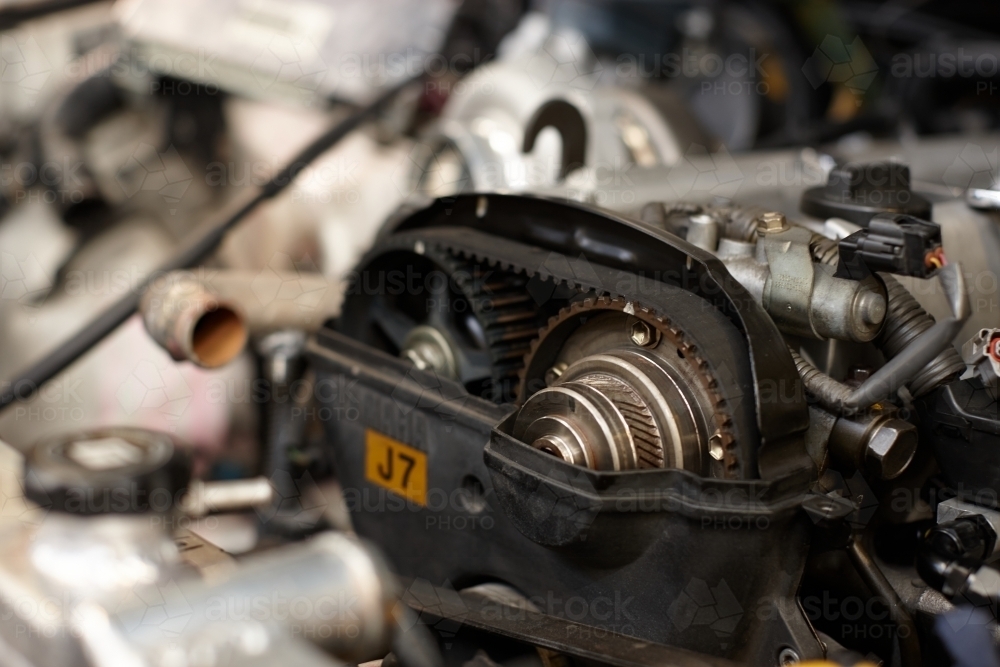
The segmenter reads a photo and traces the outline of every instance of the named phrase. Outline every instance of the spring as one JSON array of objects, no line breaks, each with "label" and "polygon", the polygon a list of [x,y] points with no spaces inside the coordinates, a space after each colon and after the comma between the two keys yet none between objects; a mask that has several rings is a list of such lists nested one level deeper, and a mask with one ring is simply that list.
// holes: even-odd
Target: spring
[{"label": "spring", "polygon": [[809,248],[812,259],[816,262],[833,266],[837,266],[839,259],[839,246],[837,241],[814,233],[809,243]]},{"label": "spring", "polygon": [[754,206],[724,208],[725,213],[725,223],[723,237],[745,242],[755,242],[757,238],[757,232],[758,218],[768,210]]}]

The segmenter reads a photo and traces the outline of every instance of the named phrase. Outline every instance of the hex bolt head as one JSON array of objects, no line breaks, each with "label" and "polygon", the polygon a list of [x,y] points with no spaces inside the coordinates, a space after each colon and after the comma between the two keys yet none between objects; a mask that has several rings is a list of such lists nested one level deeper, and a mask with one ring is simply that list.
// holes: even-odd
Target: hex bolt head
[{"label": "hex bolt head", "polygon": [[904,472],[913,458],[917,444],[917,431],[914,425],[901,419],[891,418],[877,425],[870,434],[865,451],[865,462],[870,471],[882,479],[893,479]]},{"label": "hex bolt head", "polygon": [[774,233],[786,230],[788,225],[785,215],[779,212],[766,212],[758,218],[758,232],[763,233]]},{"label": "hex bolt head", "polygon": [[650,326],[645,321],[637,320],[631,325],[629,334],[632,342],[636,345],[642,347],[650,346],[655,340],[654,332]]}]

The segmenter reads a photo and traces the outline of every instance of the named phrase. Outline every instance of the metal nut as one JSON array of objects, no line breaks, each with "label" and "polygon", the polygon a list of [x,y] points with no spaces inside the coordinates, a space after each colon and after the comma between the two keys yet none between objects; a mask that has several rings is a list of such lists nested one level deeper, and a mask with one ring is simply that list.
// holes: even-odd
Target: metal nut
[{"label": "metal nut", "polygon": [[765,212],[758,220],[758,232],[765,233],[770,233],[783,231],[788,228],[787,221],[783,213],[777,212]]},{"label": "metal nut", "polygon": [[876,426],[868,440],[865,455],[866,463],[872,473],[883,479],[893,479],[903,473],[913,458],[917,444],[917,432],[915,426],[901,419],[891,418]]},{"label": "metal nut", "polygon": [[437,329],[428,325],[419,325],[410,331],[404,341],[400,356],[412,362],[417,369],[424,371],[430,370],[442,376],[457,379],[458,375],[458,370],[456,358],[449,342]]},{"label": "metal nut", "polygon": [[646,347],[652,345],[655,341],[655,335],[650,325],[643,321],[637,320],[630,326],[630,338],[633,343],[641,347]]}]

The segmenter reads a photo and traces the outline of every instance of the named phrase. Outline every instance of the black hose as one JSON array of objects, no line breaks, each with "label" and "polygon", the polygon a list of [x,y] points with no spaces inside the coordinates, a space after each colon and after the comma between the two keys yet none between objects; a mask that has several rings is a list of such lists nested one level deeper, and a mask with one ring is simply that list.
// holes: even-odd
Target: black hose
[{"label": "black hose", "polygon": [[[923,309],[909,291],[891,275],[883,273],[879,274],[887,288],[888,306],[883,329],[875,340],[875,344],[887,358],[892,358],[900,353],[923,333],[935,324],[935,319]],[[952,380],[965,370],[965,365],[955,346],[947,346],[908,383],[909,392],[915,397],[919,397]]]},{"label": "black hose", "polygon": [[312,142],[263,186],[240,197],[216,218],[202,226],[202,231],[191,241],[185,244],[166,262],[141,282],[138,288],[129,292],[67,341],[12,381],[3,385],[0,395],[0,411],[15,402],[30,399],[40,387],[75,361],[130,317],[137,309],[144,291],[160,274],[191,267],[211,254],[229,231],[259,205],[284,190],[305,167],[387,106],[397,94],[412,82],[408,81],[389,90],[368,106],[350,115]]}]

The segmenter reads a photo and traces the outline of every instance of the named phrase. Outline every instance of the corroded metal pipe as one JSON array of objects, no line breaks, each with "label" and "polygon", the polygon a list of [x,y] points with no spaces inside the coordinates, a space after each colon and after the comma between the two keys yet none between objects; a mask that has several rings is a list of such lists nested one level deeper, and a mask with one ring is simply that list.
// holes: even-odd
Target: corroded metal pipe
[{"label": "corroded metal pipe", "polygon": [[243,349],[249,335],[263,335],[280,330],[316,331],[327,318],[338,315],[343,293],[340,285],[317,273],[280,272],[267,269],[263,271],[228,270],[213,271],[203,276],[181,271],[166,274],[155,281],[146,292],[139,308],[149,334],[177,360],[188,360],[205,367],[218,367],[234,359]]},{"label": "corroded metal pipe", "polygon": [[230,363],[242,350],[249,335],[243,315],[238,306],[221,299],[193,278],[169,274],[164,279],[154,282],[144,295],[140,308],[145,326],[152,338],[167,350],[175,360],[188,360],[207,368],[215,368]]}]

